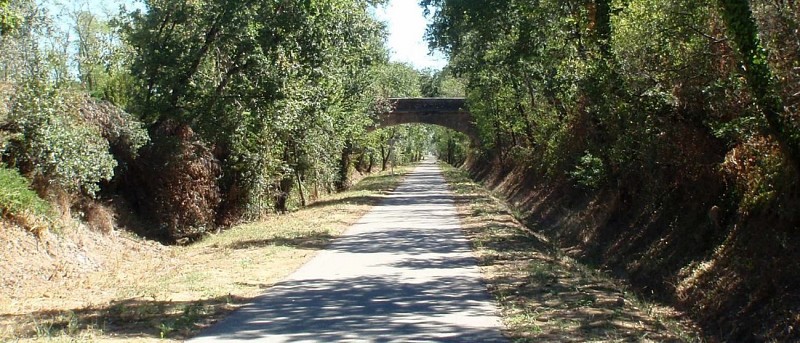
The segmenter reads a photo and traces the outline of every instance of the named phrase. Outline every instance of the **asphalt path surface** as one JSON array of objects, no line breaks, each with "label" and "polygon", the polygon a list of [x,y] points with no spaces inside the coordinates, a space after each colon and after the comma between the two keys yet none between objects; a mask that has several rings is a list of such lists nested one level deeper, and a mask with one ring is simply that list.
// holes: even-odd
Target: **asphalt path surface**
[{"label": "asphalt path surface", "polygon": [[309,262],[287,278],[270,288],[268,292],[205,331],[190,342],[224,341],[293,342],[507,342],[500,332],[502,326],[496,306],[487,293],[470,248],[460,229],[460,225],[450,192],[435,161],[427,160],[417,167],[396,190]]}]

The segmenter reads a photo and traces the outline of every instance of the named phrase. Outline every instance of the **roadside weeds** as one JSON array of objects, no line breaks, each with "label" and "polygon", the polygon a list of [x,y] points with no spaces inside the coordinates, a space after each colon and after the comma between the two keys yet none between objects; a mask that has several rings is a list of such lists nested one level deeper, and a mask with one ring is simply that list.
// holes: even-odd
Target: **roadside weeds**
[{"label": "roadside weeds", "polygon": [[544,236],[526,228],[516,219],[520,216],[504,202],[470,179],[464,171],[442,163],[441,167],[455,198],[464,231],[472,245],[488,288],[498,303],[506,327],[505,334],[514,342],[703,342],[695,326],[677,311],[671,308],[646,302],[636,297],[621,280],[616,280],[567,256]]}]

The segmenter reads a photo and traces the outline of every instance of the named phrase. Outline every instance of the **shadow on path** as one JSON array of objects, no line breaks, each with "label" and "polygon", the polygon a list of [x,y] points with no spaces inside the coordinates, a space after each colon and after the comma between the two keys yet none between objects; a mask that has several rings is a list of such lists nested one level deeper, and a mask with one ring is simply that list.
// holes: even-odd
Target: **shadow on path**
[{"label": "shadow on path", "polygon": [[[444,319],[451,313],[459,313],[467,317],[484,315],[474,304],[486,301],[485,289],[477,288],[470,277],[440,277],[426,282],[413,283],[389,277],[357,277],[338,280],[312,279],[283,282],[270,288],[269,294],[233,314],[226,321],[247,321],[232,331],[222,323],[203,335],[216,336],[217,340],[250,340],[279,335],[287,342],[309,341],[332,342],[356,339],[374,342],[391,342],[402,336],[402,341],[473,342],[491,342],[502,341],[496,328],[476,327],[468,320],[460,324],[447,323]],[[449,290],[448,294],[443,294],[441,290]]]},{"label": "shadow on path", "polygon": [[333,342],[343,341],[396,342],[507,342],[502,333],[496,307],[489,296],[469,246],[463,235],[452,197],[437,166],[430,161],[419,166],[395,191],[387,195],[341,237],[336,239],[312,260],[284,281],[270,288],[268,292],[201,334],[195,341]]}]

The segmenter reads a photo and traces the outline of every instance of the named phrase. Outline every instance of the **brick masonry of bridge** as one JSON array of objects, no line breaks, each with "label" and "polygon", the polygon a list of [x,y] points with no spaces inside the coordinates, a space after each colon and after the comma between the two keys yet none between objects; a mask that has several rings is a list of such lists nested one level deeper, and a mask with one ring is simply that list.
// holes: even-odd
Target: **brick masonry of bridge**
[{"label": "brick masonry of bridge", "polygon": [[467,109],[464,98],[394,98],[389,100],[392,106],[392,110],[378,116],[378,128],[404,124],[417,123],[431,124],[446,127],[465,134],[475,142],[477,139],[477,132],[472,115]]}]

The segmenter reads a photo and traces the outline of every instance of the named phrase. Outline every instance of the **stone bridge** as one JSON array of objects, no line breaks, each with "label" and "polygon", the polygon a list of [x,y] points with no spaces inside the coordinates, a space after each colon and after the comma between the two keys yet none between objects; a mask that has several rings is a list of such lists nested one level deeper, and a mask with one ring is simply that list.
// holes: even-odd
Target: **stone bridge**
[{"label": "stone bridge", "polygon": [[378,115],[378,120],[376,129],[386,127],[397,125],[415,123],[420,123],[438,125],[466,134],[473,142],[477,142],[478,136],[473,117],[466,107],[464,98],[390,98],[391,107],[390,111]]}]

